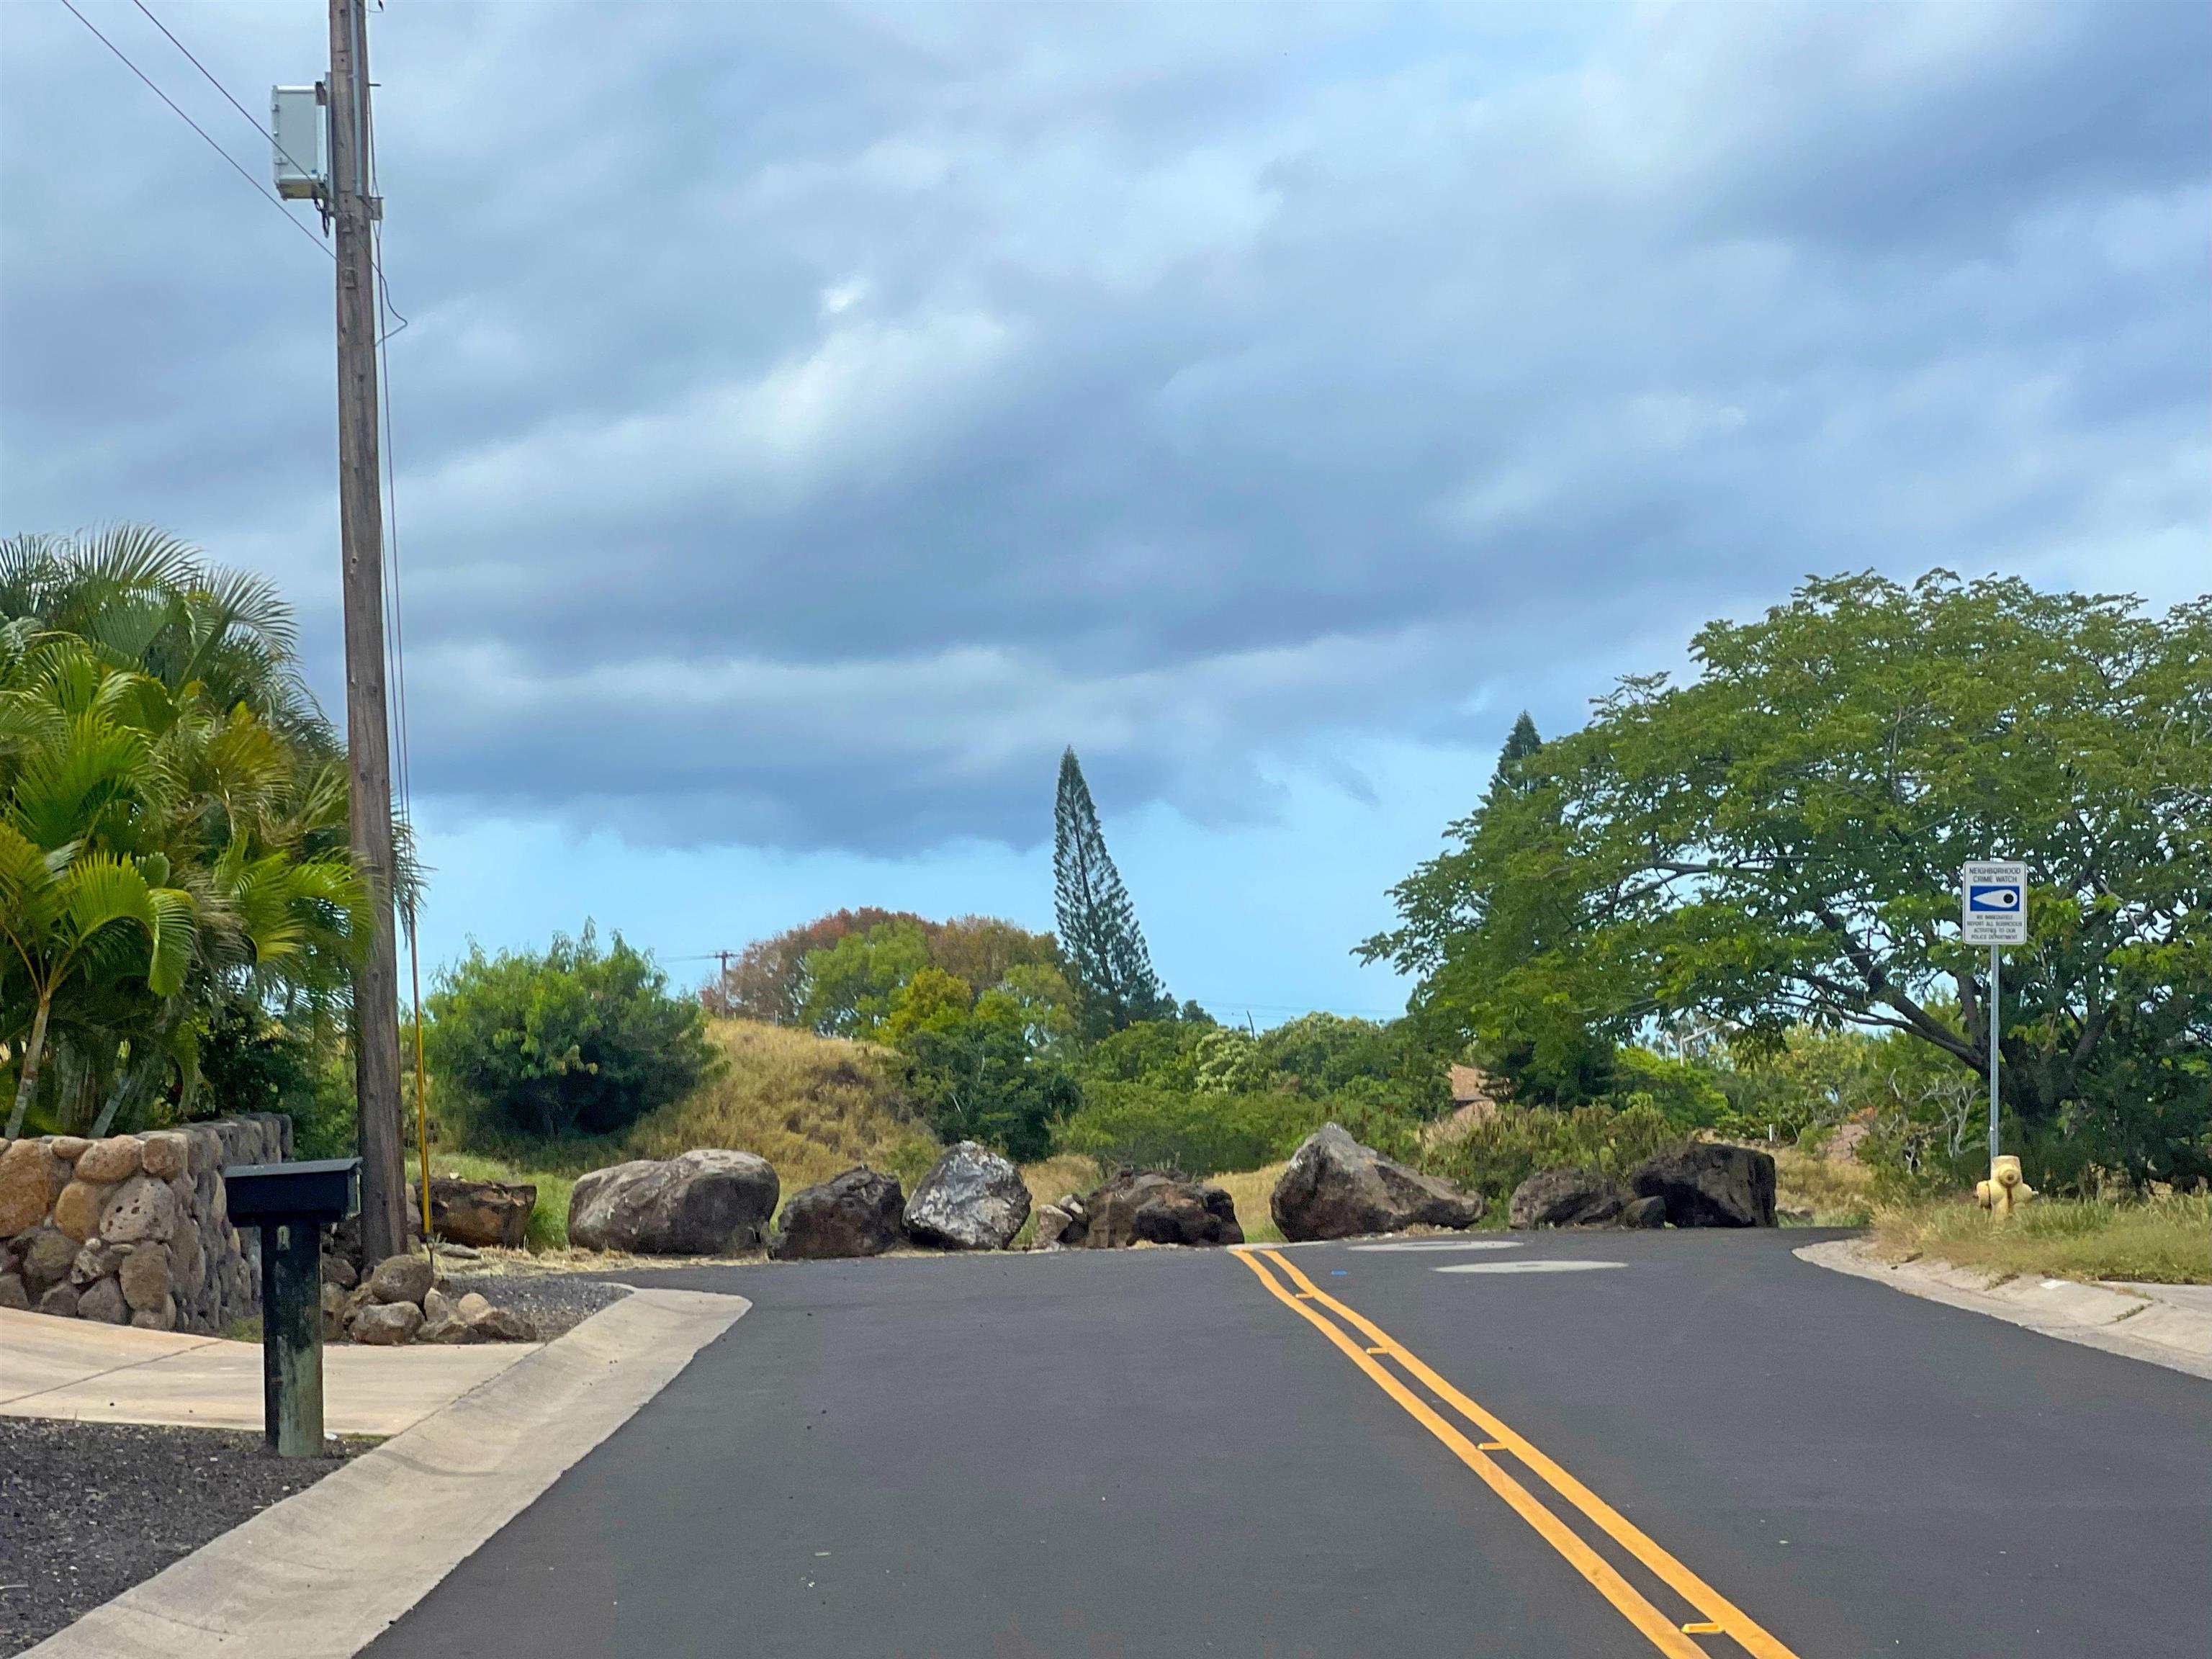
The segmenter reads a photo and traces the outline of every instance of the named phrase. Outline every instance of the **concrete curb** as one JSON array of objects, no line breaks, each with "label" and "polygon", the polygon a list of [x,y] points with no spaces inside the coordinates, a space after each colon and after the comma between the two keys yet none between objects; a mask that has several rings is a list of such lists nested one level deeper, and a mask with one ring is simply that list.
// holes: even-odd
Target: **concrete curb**
[{"label": "concrete curb", "polygon": [[1911,1295],[2006,1321],[2030,1330],[2212,1380],[2212,1316],[2156,1298],[2155,1293],[2069,1280],[2017,1277],[1994,1283],[1987,1272],[1923,1259],[1904,1263],[1886,1262],[1862,1241],[1838,1240],[1807,1245],[1793,1252],[1799,1258],[1822,1267],[1880,1282]]},{"label": "concrete curb", "polygon": [[691,1291],[641,1290],[593,1316],[574,1330],[307,1489],[264,1511],[30,1650],[29,1659],[350,1659],[684,1370],[695,1355],[750,1309],[746,1298]]}]

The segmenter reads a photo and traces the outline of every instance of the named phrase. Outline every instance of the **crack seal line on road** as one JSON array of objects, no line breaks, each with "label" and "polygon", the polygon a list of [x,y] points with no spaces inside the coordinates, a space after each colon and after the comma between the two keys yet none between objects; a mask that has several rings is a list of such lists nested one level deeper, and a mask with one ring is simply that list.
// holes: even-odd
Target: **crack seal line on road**
[{"label": "crack seal line on road", "polygon": [[[1474,1471],[1658,1650],[1674,1659],[1711,1659],[1690,1635],[1726,1635],[1753,1659],[1797,1659],[1791,1650],[1510,1426],[1473,1401],[1364,1316],[1322,1291],[1279,1251],[1241,1249],[1238,1254],[1274,1297],[1316,1327],[1401,1407]],[[1679,1625],[1662,1613],[1492,1455],[1507,1451],[1701,1614],[1698,1620]],[[1487,1437],[1477,1445],[1379,1362],[1375,1355],[1390,1358]],[[1367,1340],[1364,1345],[1315,1310],[1316,1303],[1340,1316]],[[1262,1262],[1263,1256],[1298,1286],[1293,1293]]]}]

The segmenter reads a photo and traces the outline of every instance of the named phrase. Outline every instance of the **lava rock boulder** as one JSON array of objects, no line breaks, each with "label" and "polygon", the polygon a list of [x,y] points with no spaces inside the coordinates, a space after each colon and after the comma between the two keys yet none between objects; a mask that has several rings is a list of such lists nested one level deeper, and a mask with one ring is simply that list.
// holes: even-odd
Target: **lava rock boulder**
[{"label": "lava rock boulder", "polygon": [[1558,1170],[1534,1173],[1516,1188],[1509,1202],[1509,1223],[1516,1229],[1617,1224],[1626,1206],[1633,1196],[1617,1182],[1594,1170]]},{"label": "lava rock boulder", "polygon": [[1397,1231],[1419,1224],[1456,1229],[1474,1224],[1485,1212],[1484,1199],[1439,1177],[1425,1175],[1358,1143],[1340,1126],[1329,1122],[1310,1136],[1294,1152],[1271,1196],[1271,1213],[1286,1239],[1292,1242]]},{"label": "lava rock boulder", "polygon": [[1028,1218],[1031,1200],[1018,1171],[1010,1161],[977,1143],[963,1140],[946,1151],[917,1187],[903,1212],[906,1228],[916,1243],[951,1249],[1001,1249],[1007,1246]]},{"label": "lava rock boulder", "polygon": [[576,1182],[571,1198],[568,1228],[571,1243],[582,1248],[652,1255],[724,1255],[759,1246],[781,1193],[777,1176],[765,1159],[744,1152],[709,1148],[692,1150],[665,1161],[638,1160],[591,1172]]},{"label": "lava rock boulder", "polygon": [[904,1194],[896,1177],[859,1166],[794,1194],[784,1206],[780,1231],[769,1252],[778,1260],[842,1259],[878,1255],[904,1241]]},{"label": "lava rock boulder", "polygon": [[1631,1173],[1629,1184],[1639,1197],[1662,1200],[1667,1222],[1675,1227],[1776,1227],[1776,1165],[1771,1155],[1758,1150],[1719,1143],[1693,1143],[1644,1161]]},{"label": "lava rock boulder", "polygon": [[1123,1248],[1139,1243],[1192,1246],[1218,1246],[1244,1242],[1230,1194],[1224,1188],[1159,1172],[1128,1172],[1115,1176],[1084,1199],[1086,1220],[1080,1240],[1071,1239],[1064,1229],[1060,1242],[1095,1249]]},{"label": "lava rock boulder", "polygon": [[434,1176],[428,1184],[432,1232],[440,1239],[476,1249],[492,1248],[521,1249],[525,1247],[528,1224],[538,1198],[536,1185]]}]

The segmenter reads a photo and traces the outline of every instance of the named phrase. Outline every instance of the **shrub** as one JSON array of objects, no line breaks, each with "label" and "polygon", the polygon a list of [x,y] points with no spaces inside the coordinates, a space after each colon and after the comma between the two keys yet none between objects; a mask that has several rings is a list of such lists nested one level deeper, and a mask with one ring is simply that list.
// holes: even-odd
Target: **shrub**
[{"label": "shrub", "polygon": [[1508,1106],[1431,1147],[1421,1160],[1424,1167],[1501,1204],[1528,1176],[1549,1169],[1588,1169],[1620,1177],[1641,1161],[1680,1143],[1683,1138],[1658,1108],[1643,1101],[1620,1109],[1591,1105],[1565,1109]]},{"label": "shrub", "polygon": [[912,1057],[912,1086],[923,1117],[935,1134],[946,1140],[975,1139],[1023,1163],[1042,1158],[1054,1146],[1054,1124],[1075,1109],[1081,1097],[1073,1078],[1060,1063],[1034,1051],[1012,1005],[1001,1018],[990,1009],[915,1029],[906,1035],[901,1046]]},{"label": "shrub", "polygon": [[488,958],[479,947],[444,975],[427,1005],[426,1042],[433,1070],[451,1097],[442,1106],[465,1142],[473,1134],[524,1134],[549,1139],[620,1132],[649,1112],[685,1095],[707,1075],[717,1057],[702,1032],[703,1015],[695,1000],[669,995],[665,974],[617,936],[604,951],[588,923],[579,940],[558,934],[544,954],[503,952]]},{"label": "shrub", "polygon": [[1408,1159],[1417,1152],[1417,1125],[1390,1108],[1352,1097],[1316,1099],[1290,1092],[1222,1093],[1176,1091],[1137,1084],[1094,1083],[1086,1089],[1083,1106],[1061,1124],[1053,1138],[1055,1150],[1089,1156],[1107,1166],[1170,1170],[1194,1177],[1250,1170],[1281,1160],[1322,1123],[1335,1121],[1361,1141],[1392,1156]]},{"label": "shrub", "polygon": [[198,1054],[203,1080],[187,1113],[158,1102],[153,1121],[219,1116],[250,1111],[282,1112],[292,1120],[294,1157],[307,1159],[353,1156],[356,1150],[356,1089],[349,1046],[329,1021],[277,1019],[248,1001],[226,1002],[210,1020]]}]

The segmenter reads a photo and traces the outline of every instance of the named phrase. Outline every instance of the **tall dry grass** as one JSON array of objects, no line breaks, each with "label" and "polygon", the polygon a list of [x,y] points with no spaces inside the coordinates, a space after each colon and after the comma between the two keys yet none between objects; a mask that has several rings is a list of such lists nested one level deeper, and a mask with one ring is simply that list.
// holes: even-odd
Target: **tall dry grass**
[{"label": "tall dry grass", "polygon": [[1809,1224],[1826,1227],[1866,1226],[1874,1212],[1874,1170],[1854,1159],[1832,1159],[1788,1146],[1760,1148],[1770,1152],[1777,1163],[1778,1207],[1785,1212],[1810,1212]]},{"label": "tall dry grass", "polygon": [[1287,1164],[1278,1162],[1257,1170],[1217,1174],[1206,1178],[1208,1183],[1223,1188],[1231,1194],[1240,1228],[1248,1243],[1282,1243],[1284,1237],[1271,1214],[1270,1197]]},{"label": "tall dry grass", "polygon": [[898,1057],[887,1049],[750,1021],[710,1018],[707,1030],[726,1061],[720,1073],[618,1136],[544,1142],[507,1138],[465,1152],[434,1146],[432,1162],[435,1172],[534,1182],[539,1188],[528,1235],[533,1249],[565,1247],[568,1203],[576,1177],[590,1170],[634,1158],[665,1158],[696,1147],[721,1147],[757,1153],[775,1166],[785,1196],[861,1164],[896,1174],[910,1191],[942,1149],[915,1115],[901,1085]]},{"label": "tall dry grass", "polygon": [[728,1063],[687,1097],[647,1116],[623,1138],[627,1157],[665,1158],[696,1147],[722,1147],[753,1152],[773,1164],[787,1194],[862,1164],[896,1174],[909,1187],[927,1171],[941,1148],[915,1115],[900,1085],[897,1055],[882,1048],[750,1021],[710,1019],[708,1031]]},{"label": "tall dry grass", "polygon": [[1060,1153],[1019,1168],[1034,1206],[1054,1202],[1069,1193],[1082,1196],[1096,1188],[1101,1178],[1099,1166],[1093,1158],[1082,1154]]},{"label": "tall dry grass", "polygon": [[1966,1199],[1883,1207],[1874,1217],[1873,1238],[1876,1249],[1894,1260],[1925,1255],[1998,1273],[2188,1284],[2212,1283],[2212,1194],[2199,1192],[2119,1200],[2036,1199],[2010,1220],[1998,1221]]}]

